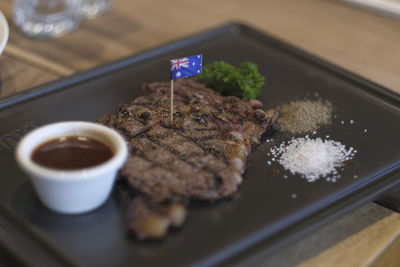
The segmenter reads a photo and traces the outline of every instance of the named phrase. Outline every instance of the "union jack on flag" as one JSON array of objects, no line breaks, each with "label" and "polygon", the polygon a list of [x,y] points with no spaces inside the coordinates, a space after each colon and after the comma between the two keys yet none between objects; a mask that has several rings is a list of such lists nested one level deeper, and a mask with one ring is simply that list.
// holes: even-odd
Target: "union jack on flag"
[{"label": "union jack on flag", "polygon": [[202,54],[198,54],[198,55],[175,59],[170,60],[171,66],[171,80],[176,80],[176,79],[188,77],[200,74],[202,71]]}]

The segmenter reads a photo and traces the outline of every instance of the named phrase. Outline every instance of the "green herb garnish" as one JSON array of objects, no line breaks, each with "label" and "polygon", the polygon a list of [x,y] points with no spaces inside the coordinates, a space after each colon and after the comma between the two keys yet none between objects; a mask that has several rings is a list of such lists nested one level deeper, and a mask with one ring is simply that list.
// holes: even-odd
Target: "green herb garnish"
[{"label": "green herb garnish", "polygon": [[237,68],[223,61],[214,61],[213,63],[205,65],[201,74],[196,77],[197,80],[203,83],[207,86],[217,91],[222,95],[226,96],[231,95],[248,100],[257,98],[261,94],[261,89],[265,83],[265,77],[260,74],[258,70],[258,66],[254,63],[248,62],[244,62]]}]

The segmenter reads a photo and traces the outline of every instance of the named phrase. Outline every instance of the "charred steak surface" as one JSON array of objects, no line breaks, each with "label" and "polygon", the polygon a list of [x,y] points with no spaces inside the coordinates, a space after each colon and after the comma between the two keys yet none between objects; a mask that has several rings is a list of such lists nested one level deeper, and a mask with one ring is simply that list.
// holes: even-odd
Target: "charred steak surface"
[{"label": "charred steak surface", "polygon": [[273,109],[266,111],[257,108],[257,104],[234,97],[224,97],[198,83],[189,79],[181,79],[175,82],[174,95],[174,120],[172,125],[169,120],[169,100],[170,84],[166,82],[158,82],[143,85],[145,96],[138,97],[131,104],[119,106],[116,113],[105,116],[98,121],[117,130],[126,138],[130,150],[130,154],[126,163],[122,170],[122,176],[126,178],[130,185],[141,192],[154,203],[172,202],[177,203],[187,203],[189,199],[213,200],[228,196],[235,192],[242,181],[246,160],[254,145],[260,143],[261,134],[277,119],[277,112]]}]

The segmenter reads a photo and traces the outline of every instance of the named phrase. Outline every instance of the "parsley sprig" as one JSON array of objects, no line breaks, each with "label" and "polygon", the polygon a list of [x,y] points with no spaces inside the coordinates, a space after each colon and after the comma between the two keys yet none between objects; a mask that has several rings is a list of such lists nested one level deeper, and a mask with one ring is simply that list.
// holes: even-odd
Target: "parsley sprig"
[{"label": "parsley sprig", "polygon": [[223,61],[214,61],[213,63],[205,65],[201,74],[196,77],[197,80],[203,83],[207,86],[217,91],[224,96],[232,95],[244,99],[248,100],[257,98],[260,94],[261,90],[265,83],[265,77],[260,74],[258,70],[258,66],[254,63],[250,62],[244,62],[237,68]]}]

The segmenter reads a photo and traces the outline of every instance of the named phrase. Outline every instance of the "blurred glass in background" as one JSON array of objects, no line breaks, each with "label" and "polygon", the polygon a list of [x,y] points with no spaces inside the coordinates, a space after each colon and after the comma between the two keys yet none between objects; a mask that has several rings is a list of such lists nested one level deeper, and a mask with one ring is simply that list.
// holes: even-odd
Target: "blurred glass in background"
[{"label": "blurred glass in background", "polygon": [[83,18],[93,18],[100,14],[105,12],[110,6],[111,4],[111,0],[82,0],[81,3],[82,1],[80,8],[80,13]]},{"label": "blurred glass in background", "polygon": [[111,0],[13,0],[14,4],[14,10],[13,19],[15,24],[20,31],[29,37],[42,39],[58,37],[68,33],[74,30],[80,25],[81,19],[92,18],[106,11],[110,7]]},{"label": "blurred glass in background", "polygon": [[398,19],[400,19],[400,0],[342,0],[348,3],[362,7],[378,13]]}]

